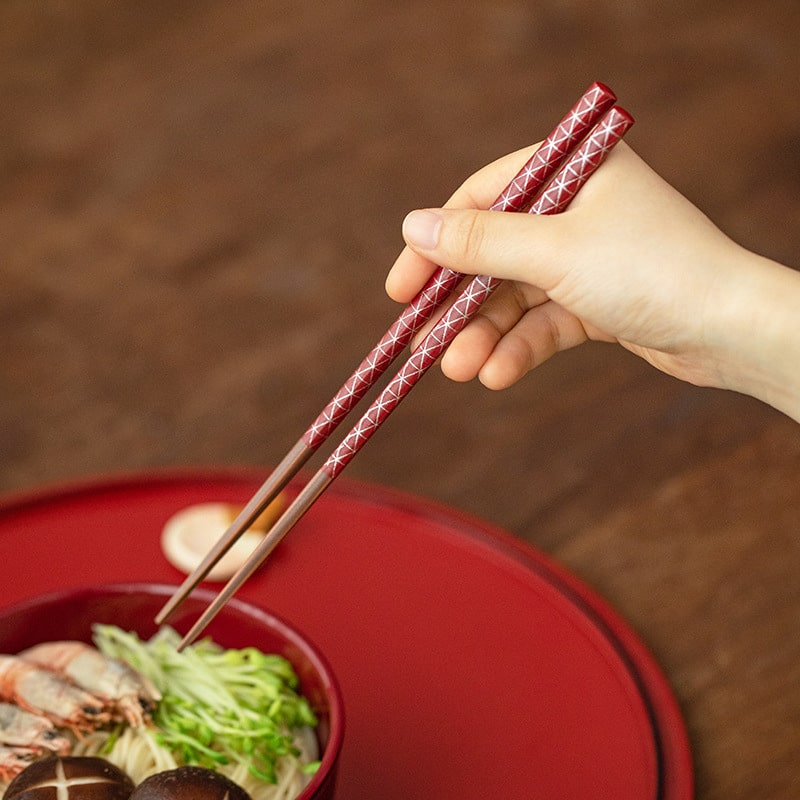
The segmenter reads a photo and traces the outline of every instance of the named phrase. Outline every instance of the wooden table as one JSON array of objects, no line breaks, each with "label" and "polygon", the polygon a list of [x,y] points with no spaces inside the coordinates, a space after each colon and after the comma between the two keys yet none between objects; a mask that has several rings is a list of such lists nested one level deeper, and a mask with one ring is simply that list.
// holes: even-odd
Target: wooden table
[{"label": "wooden table", "polygon": [[[794,265],[800,244],[799,5],[793,0],[626,3],[620,0],[462,2],[329,0],[319,4],[247,1],[120,4],[9,0],[0,7],[0,490],[9,491],[82,476],[184,464],[274,464],[398,312],[383,293],[384,274],[400,247],[400,221],[409,208],[438,203],[471,171],[495,157],[540,138],[592,80],[606,80],[639,120],[628,139],[654,166],[740,242]],[[684,712],[695,758],[697,795],[704,799],[796,798],[800,792],[800,426],[749,398],[682,385],[613,347],[597,345],[566,353],[503,394],[448,382],[434,370],[352,465],[347,474],[443,501],[504,527],[557,558],[611,601],[637,630],[665,669]]]}]

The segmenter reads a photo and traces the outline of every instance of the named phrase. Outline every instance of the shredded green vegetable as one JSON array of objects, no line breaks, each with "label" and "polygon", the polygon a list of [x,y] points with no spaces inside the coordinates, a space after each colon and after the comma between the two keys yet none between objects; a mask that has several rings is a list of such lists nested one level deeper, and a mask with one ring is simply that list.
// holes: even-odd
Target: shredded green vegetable
[{"label": "shredded green vegetable", "polygon": [[[316,717],[307,700],[297,693],[298,679],[290,663],[281,656],[263,653],[255,648],[224,649],[207,638],[189,646],[179,653],[176,649],[181,637],[168,626],[146,641],[113,625],[94,625],[94,644],[105,654],[125,661],[148,677],[163,695],[153,716],[154,735],[159,744],[171,750],[180,762],[210,767],[237,762],[245,764],[254,776],[271,783],[277,782],[276,763],[281,757],[299,755],[293,741],[292,730],[317,724]],[[312,773],[320,764],[316,761],[303,769]]]}]

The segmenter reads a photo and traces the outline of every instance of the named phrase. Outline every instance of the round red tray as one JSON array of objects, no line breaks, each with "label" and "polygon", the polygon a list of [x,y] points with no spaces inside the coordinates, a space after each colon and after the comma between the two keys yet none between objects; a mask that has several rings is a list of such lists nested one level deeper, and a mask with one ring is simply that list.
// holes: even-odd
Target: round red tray
[{"label": "round red tray", "polygon": [[[339,479],[315,505],[237,596],[291,620],[325,652],[340,682],[345,699],[346,727],[337,794],[347,800],[531,798],[642,800],[687,800],[693,796],[691,761],[684,726],[669,686],[651,656],[624,621],[585,585],[530,546],[486,524],[447,508],[381,488]],[[48,488],[0,499],[0,558],[8,571],[1,597],[3,605],[49,590],[90,584],[141,581],[180,583],[183,577],[162,556],[159,543],[162,526],[173,513],[189,504],[209,501],[246,502],[266,475],[252,469],[137,474]]]}]

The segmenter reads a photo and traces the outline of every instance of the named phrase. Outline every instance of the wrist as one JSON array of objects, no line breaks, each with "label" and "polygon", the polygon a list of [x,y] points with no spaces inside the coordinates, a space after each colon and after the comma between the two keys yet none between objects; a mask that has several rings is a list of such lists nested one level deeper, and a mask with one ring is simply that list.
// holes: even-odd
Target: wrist
[{"label": "wrist", "polygon": [[727,334],[723,339],[721,363],[725,365],[721,370],[722,384],[726,387],[758,398],[800,422],[800,326],[797,321],[800,310],[800,272],[744,250],[739,252],[739,268],[731,272],[736,283],[731,292],[732,300],[727,307],[723,324]]}]

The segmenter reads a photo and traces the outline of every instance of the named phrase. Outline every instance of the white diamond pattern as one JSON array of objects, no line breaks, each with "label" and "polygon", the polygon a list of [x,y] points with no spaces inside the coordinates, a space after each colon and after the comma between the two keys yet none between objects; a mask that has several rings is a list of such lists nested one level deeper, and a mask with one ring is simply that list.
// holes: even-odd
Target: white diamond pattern
[{"label": "white diamond pattern", "polygon": [[454,289],[461,276],[452,270],[440,269],[434,275],[426,287],[405,310],[362,362],[310,427],[303,438],[307,445],[315,449],[323,442],[388,367],[396,357],[409,343],[413,335],[430,317],[433,312]]},{"label": "white diamond pattern", "polygon": [[[419,295],[403,312],[303,435],[303,442],[314,451],[319,447],[410,342],[413,336],[431,316],[436,308],[449,296],[462,276],[446,268],[439,268]],[[614,94],[602,84],[594,83],[555,128],[491,207],[491,210],[510,211],[523,211],[566,156],[587,134],[603,112],[614,102]]]},{"label": "white diamond pattern", "polygon": [[[476,276],[468,284],[448,311],[425,338],[421,344],[321,468],[333,479],[341,471],[442,353],[457,334],[468,322],[501,281],[488,276]],[[531,213],[550,214],[562,211],[610,150],[621,138],[634,121],[627,113],[615,107],[607,113],[544,190],[531,209]]]},{"label": "white diamond pattern", "polygon": [[598,118],[614,101],[614,95],[609,89],[601,84],[593,84],[552,132],[490,209],[499,211],[520,210],[519,201],[524,194],[526,203],[530,201],[534,183],[540,185],[552,171],[587,133]]},{"label": "white diamond pattern", "polygon": [[593,132],[581,145],[572,157],[545,189],[531,208],[529,213],[544,214],[553,214],[562,211],[590,175],[624,134],[633,122],[631,117],[619,108],[613,108],[597,125]]}]

